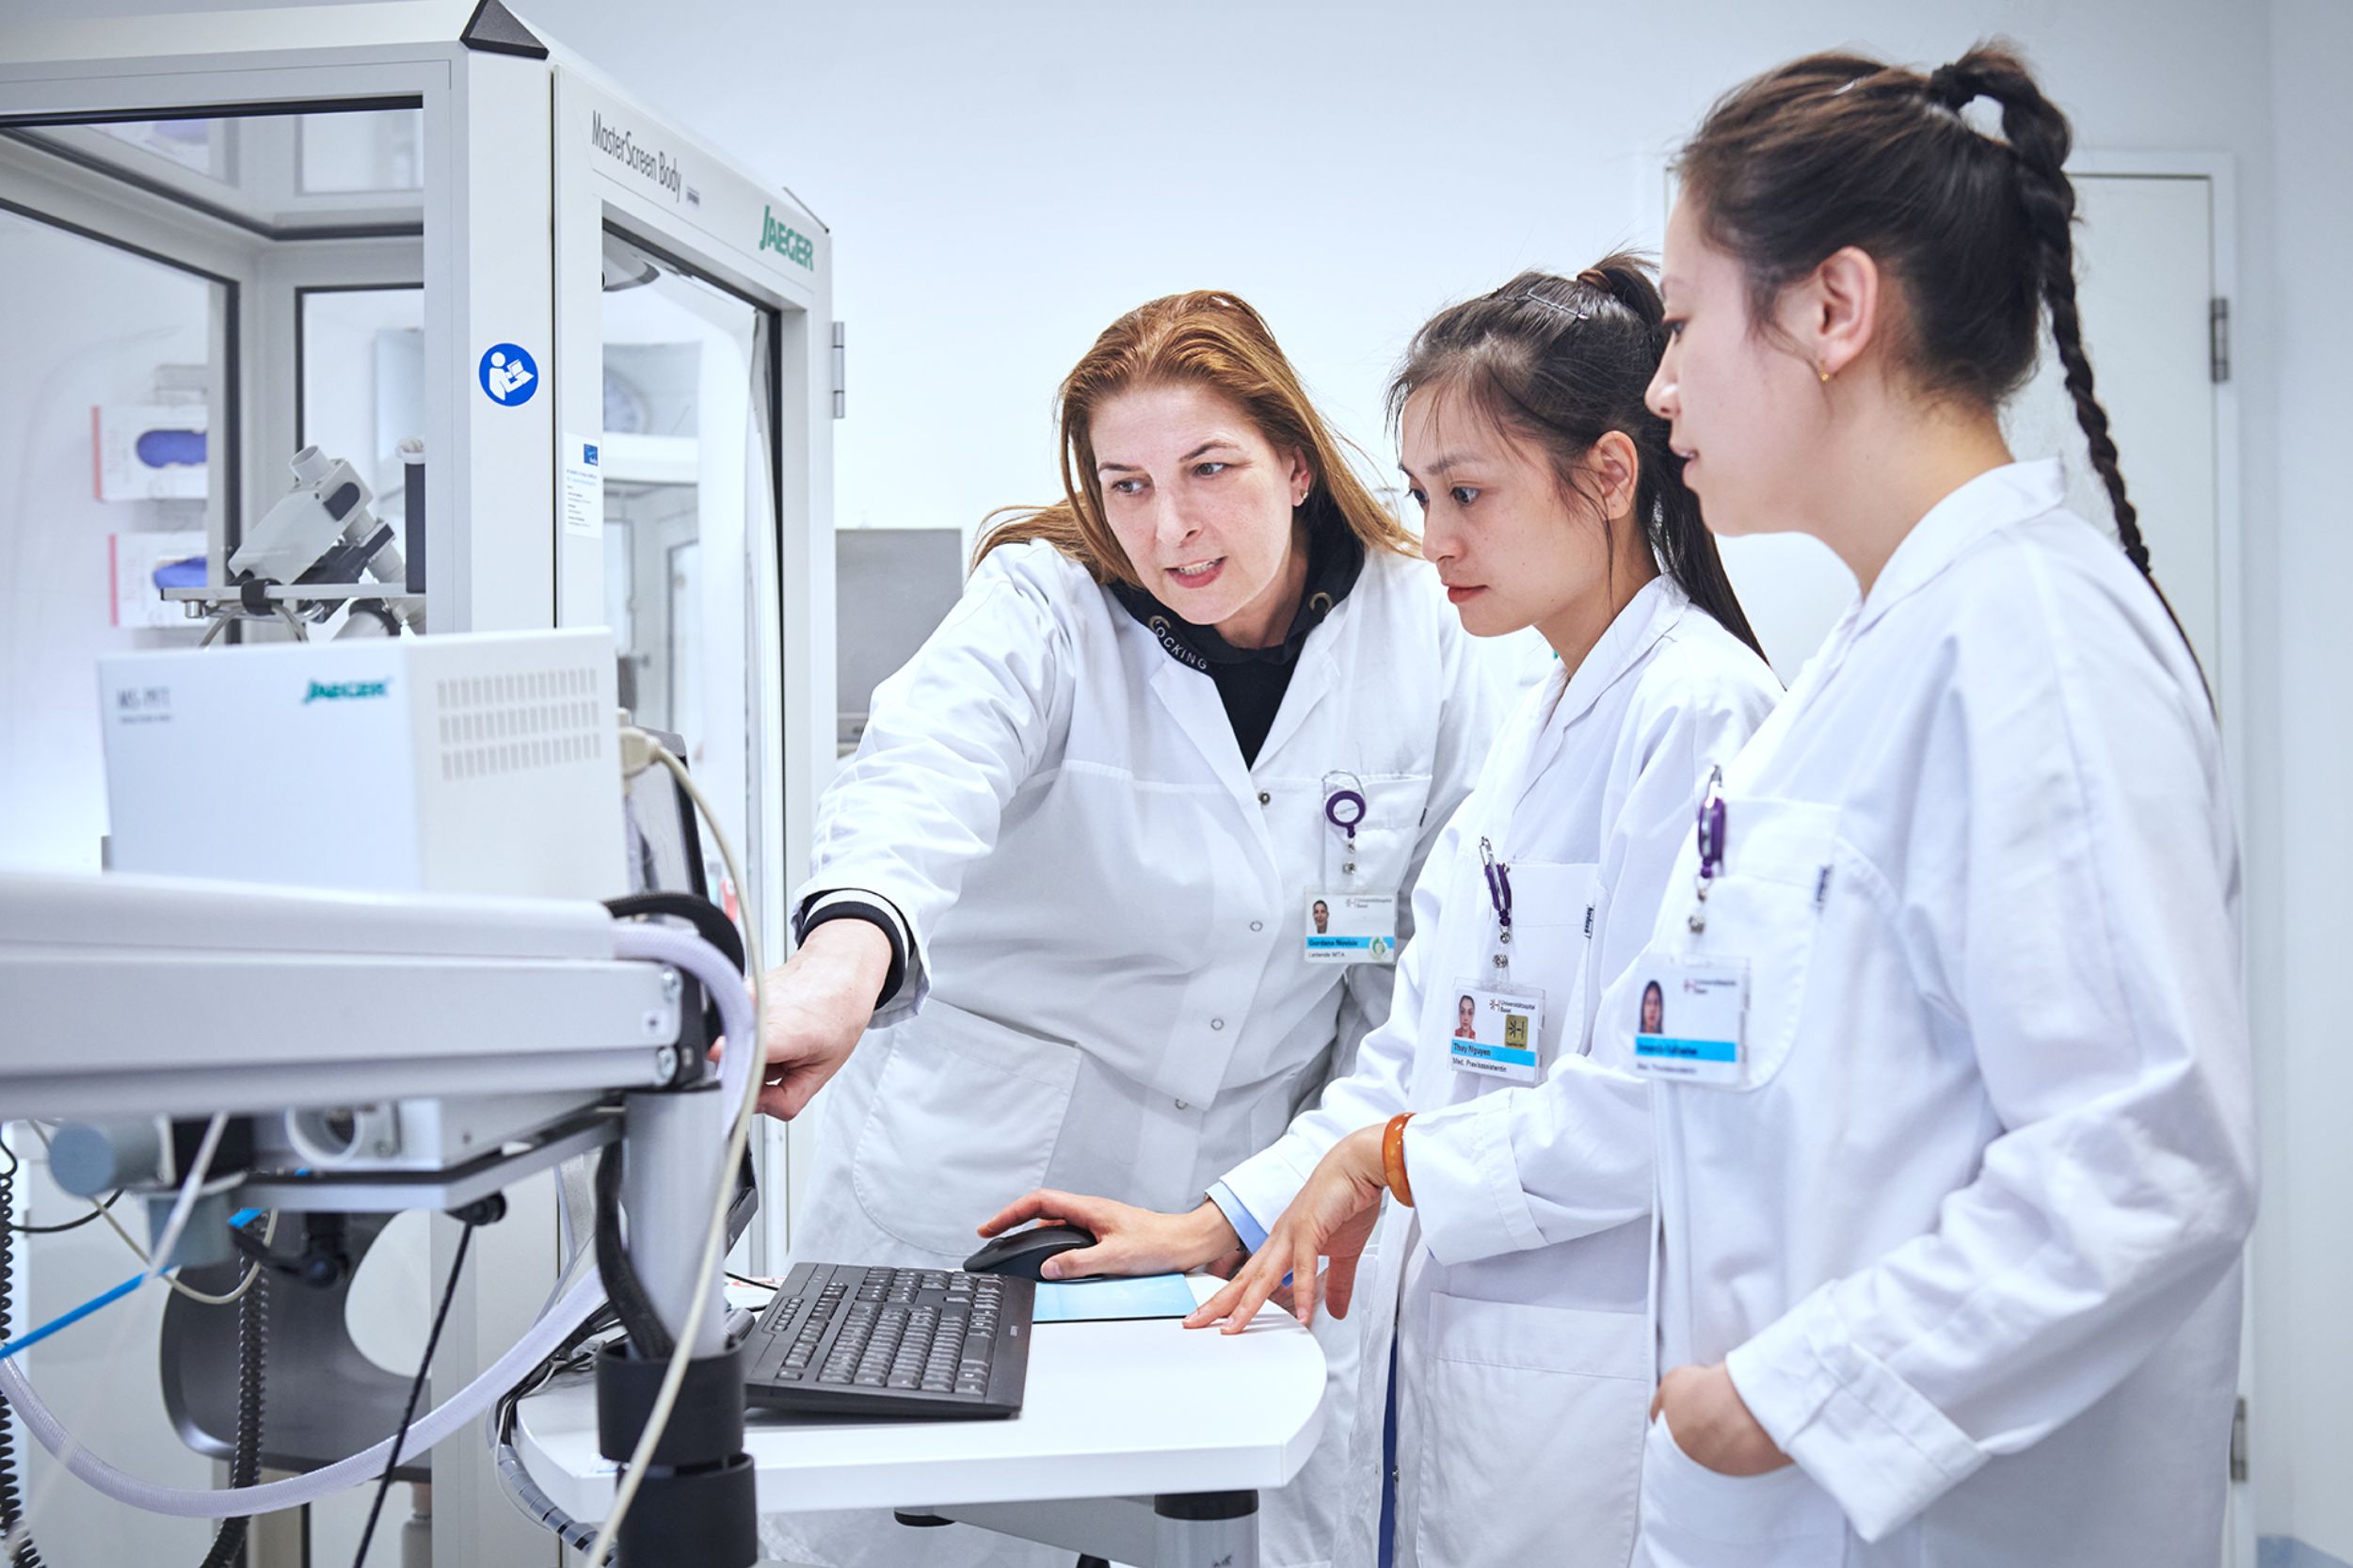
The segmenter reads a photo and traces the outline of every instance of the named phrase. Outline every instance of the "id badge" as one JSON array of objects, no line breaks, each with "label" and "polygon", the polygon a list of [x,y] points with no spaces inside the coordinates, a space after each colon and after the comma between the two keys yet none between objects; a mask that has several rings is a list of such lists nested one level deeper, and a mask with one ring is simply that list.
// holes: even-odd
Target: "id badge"
[{"label": "id badge", "polygon": [[1542,990],[1518,986],[1496,987],[1472,979],[1455,984],[1449,1055],[1453,1068],[1517,1083],[1532,1083],[1538,1080],[1538,1060],[1543,1032],[1545,1000]]},{"label": "id badge", "polygon": [[1738,1087],[1745,1079],[1744,1030],[1748,997],[1748,967],[1742,960],[1644,959],[1634,970],[1638,982],[1631,994],[1635,1069],[1654,1078],[1707,1085]]},{"label": "id badge", "polygon": [[1395,963],[1396,953],[1396,894],[1388,893],[1318,892],[1310,895],[1305,914],[1305,956],[1308,962],[1321,964]]}]

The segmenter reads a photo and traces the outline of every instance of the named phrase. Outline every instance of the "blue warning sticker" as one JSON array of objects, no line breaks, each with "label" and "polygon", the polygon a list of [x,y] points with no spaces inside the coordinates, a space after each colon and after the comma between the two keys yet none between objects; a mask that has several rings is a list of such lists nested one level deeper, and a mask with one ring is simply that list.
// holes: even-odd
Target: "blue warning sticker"
[{"label": "blue warning sticker", "polygon": [[479,378],[484,392],[493,402],[509,407],[519,406],[529,401],[536,389],[539,378],[535,361],[528,352],[516,344],[501,343],[493,345],[484,353],[479,365]]}]

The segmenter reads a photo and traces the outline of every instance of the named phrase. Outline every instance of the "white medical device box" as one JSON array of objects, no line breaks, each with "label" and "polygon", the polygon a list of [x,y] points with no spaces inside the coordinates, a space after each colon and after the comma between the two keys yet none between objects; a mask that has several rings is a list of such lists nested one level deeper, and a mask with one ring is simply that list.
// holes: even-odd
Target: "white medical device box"
[{"label": "white medical device box", "polygon": [[110,818],[109,868],[120,871],[370,891],[462,893],[604,899],[628,891],[614,651],[610,632],[600,628],[149,651],[104,658],[99,668]]}]

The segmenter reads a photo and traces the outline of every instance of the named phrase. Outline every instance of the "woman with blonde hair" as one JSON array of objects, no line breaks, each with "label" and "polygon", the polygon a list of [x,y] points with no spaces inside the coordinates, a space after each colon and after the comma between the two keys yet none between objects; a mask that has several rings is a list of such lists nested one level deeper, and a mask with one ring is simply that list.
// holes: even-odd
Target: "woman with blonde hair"
[{"label": "woman with blonde hair", "polygon": [[[907,665],[877,690],[866,736],[821,802],[812,874],[793,904],[798,951],[768,983],[765,1110],[789,1119],[816,1101],[816,1173],[794,1226],[798,1259],[954,1267],[975,1244],[975,1221],[1025,1191],[1048,1184],[1190,1214],[1210,1254],[1240,1252],[1241,1239],[1207,1192],[1223,1173],[1273,1140],[1385,1016],[1417,872],[1477,772],[1501,701],[1414,541],[1356,476],[1258,314],[1233,295],[1201,291],[1151,301],[1111,325],[1060,389],[1064,501],[991,531],[959,605]],[[795,1561],[1067,1560],[960,1526],[917,1534],[875,1514],[788,1517],[781,1554]],[[1314,1562],[1329,1556],[1337,1455],[1321,1451],[1259,1525],[1265,1562]],[[1352,1336],[1327,1335],[1335,1396],[1353,1389]]]}]

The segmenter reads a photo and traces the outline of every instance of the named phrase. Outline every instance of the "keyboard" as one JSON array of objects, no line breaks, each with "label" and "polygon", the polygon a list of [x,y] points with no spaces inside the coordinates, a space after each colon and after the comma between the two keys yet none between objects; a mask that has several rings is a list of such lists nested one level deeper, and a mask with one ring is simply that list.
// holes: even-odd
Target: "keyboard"
[{"label": "keyboard", "polygon": [[798,1263],[750,1331],[746,1400],[752,1405],[778,1410],[913,1418],[989,1418],[1014,1416],[1021,1407],[1032,1323],[1033,1282],[1012,1277],[951,1271]]}]

